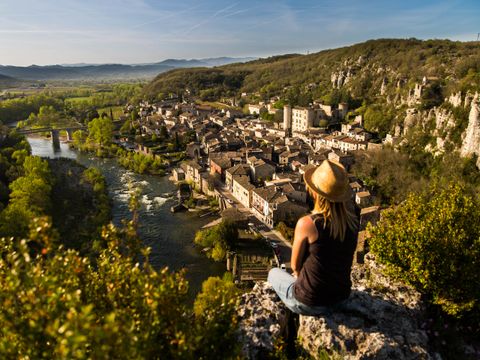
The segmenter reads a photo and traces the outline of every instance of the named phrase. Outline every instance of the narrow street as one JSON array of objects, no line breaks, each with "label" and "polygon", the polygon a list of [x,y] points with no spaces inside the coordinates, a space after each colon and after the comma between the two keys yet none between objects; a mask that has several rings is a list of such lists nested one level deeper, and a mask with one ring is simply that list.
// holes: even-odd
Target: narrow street
[{"label": "narrow street", "polygon": [[241,212],[248,216],[248,223],[251,224],[250,229],[260,234],[269,240],[274,245],[272,246],[273,250],[279,259],[279,264],[285,264],[286,269],[290,269],[291,247],[290,242],[283,237],[278,231],[271,229],[257,218],[253,214],[251,211],[242,204],[237,201],[230,191],[225,188],[217,188],[217,190],[224,199],[227,199],[227,202],[230,206],[235,207]]}]

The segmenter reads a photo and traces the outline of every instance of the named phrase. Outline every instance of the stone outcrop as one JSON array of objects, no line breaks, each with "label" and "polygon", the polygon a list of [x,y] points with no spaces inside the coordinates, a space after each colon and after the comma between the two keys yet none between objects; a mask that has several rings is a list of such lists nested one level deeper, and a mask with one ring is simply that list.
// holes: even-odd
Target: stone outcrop
[{"label": "stone outcrop", "polygon": [[239,341],[242,345],[242,353],[249,359],[260,359],[266,356],[273,351],[276,342],[284,332],[287,322],[287,309],[279,299],[272,287],[267,282],[258,282],[250,292],[243,295],[238,308],[238,313],[240,320],[238,334]]},{"label": "stone outcrop", "polygon": [[302,345],[313,357],[321,348],[340,355],[342,359],[430,359],[427,349],[428,338],[425,331],[421,329],[421,324],[424,317],[424,310],[419,293],[402,283],[393,281],[389,278],[383,275],[381,266],[377,265],[372,256],[367,254],[365,259],[366,269],[355,268],[352,274],[353,290],[349,299],[340,309],[320,317],[301,316],[298,334]]},{"label": "stone outcrop", "polygon": [[445,100],[447,101],[452,105],[455,107],[461,106],[462,104],[462,95],[460,91],[457,93],[451,94],[449,98]]},{"label": "stone outcrop", "polygon": [[[421,325],[424,319],[424,309],[419,293],[404,284],[394,281],[383,275],[383,269],[377,264],[372,256],[367,253],[364,266],[356,265],[352,274],[353,291],[351,297],[339,308],[316,317],[300,316],[297,336],[302,347],[315,358],[321,350],[337,355],[344,359],[430,359],[427,349],[427,336]],[[286,325],[286,309],[269,285],[265,283],[258,283],[251,292],[243,295],[242,302],[238,310],[240,321],[239,339],[243,345],[244,356],[251,359],[259,358],[273,349]]]},{"label": "stone outcrop", "polygon": [[412,128],[416,131],[423,131],[428,132],[435,137],[435,144],[428,144],[425,150],[431,152],[435,155],[442,154],[445,150],[445,145],[447,140],[450,140],[449,136],[451,131],[455,126],[456,123],[453,114],[449,110],[439,107],[434,107],[427,112],[425,111],[419,111],[414,108],[408,108],[406,111],[406,115],[403,122],[403,135],[406,135]]},{"label": "stone outcrop", "polygon": [[479,157],[477,161],[477,167],[480,167],[480,113],[479,94],[477,93],[473,98],[470,103],[471,109],[469,115],[469,120],[468,124],[462,144],[461,149],[461,156],[470,156],[475,154]]}]

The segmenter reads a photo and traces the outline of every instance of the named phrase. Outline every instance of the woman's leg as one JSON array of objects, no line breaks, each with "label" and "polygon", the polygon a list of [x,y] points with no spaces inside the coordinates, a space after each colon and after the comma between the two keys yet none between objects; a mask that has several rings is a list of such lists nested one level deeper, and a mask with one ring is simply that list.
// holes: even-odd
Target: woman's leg
[{"label": "woman's leg", "polygon": [[293,285],[296,279],[292,275],[285,271],[279,268],[272,268],[269,273],[267,281],[270,283],[284,304],[292,311],[299,314],[302,313],[298,307],[299,302],[294,298],[293,293]]},{"label": "woman's leg", "polygon": [[269,272],[267,281],[270,283],[282,301],[286,303],[290,293],[293,291],[289,290],[295,281],[295,278],[287,272],[279,268],[272,268]]},{"label": "woman's leg", "polygon": [[293,294],[293,286],[296,279],[291,275],[287,272],[279,268],[272,268],[268,275],[268,281],[272,286],[282,301],[289,309],[295,313],[305,315],[315,315],[323,313],[329,309],[322,306],[316,306],[314,307],[306,305],[296,300]]}]

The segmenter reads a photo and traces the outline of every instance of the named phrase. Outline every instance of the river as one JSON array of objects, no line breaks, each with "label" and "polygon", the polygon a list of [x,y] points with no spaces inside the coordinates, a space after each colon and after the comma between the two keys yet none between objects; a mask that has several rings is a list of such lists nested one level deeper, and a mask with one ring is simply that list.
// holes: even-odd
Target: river
[{"label": "river", "polygon": [[120,225],[122,220],[132,217],[128,208],[129,192],[130,186],[141,187],[141,204],[139,223],[139,234],[144,244],[152,248],[150,259],[151,264],[157,269],[167,266],[172,270],[179,270],[186,267],[191,297],[201,289],[201,283],[210,276],[221,275],[225,270],[224,263],[216,263],[208,259],[193,246],[194,233],[202,226],[211,221],[212,217],[200,218],[194,213],[187,212],[172,214],[169,209],[173,202],[162,195],[175,190],[175,186],[165,177],[136,174],[123,168],[113,159],[101,159],[88,154],[79,153],[69,148],[67,144],[61,143],[60,151],[54,151],[51,141],[43,138],[29,137],[28,140],[32,148],[32,154],[37,156],[53,158],[64,157],[75,159],[84,166],[98,168],[104,176],[108,185],[108,192],[113,201],[112,206],[112,218],[114,225]]}]

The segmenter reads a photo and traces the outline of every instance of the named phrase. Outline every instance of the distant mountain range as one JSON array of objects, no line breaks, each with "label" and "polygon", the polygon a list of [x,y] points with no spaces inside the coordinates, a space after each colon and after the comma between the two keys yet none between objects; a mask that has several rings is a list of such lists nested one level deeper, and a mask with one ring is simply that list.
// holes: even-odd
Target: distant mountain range
[{"label": "distant mountain range", "polygon": [[163,72],[177,68],[206,67],[211,67],[254,60],[256,58],[240,58],[221,57],[217,58],[195,59],[186,60],[184,59],[168,59],[157,63],[139,64],[85,64],[81,63],[77,64],[53,65],[42,66],[34,65],[25,67],[15,66],[6,66],[0,65],[0,80],[4,77],[8,77],[23,80],[37,81],[60,80],[107,80],[150,79]]}]

